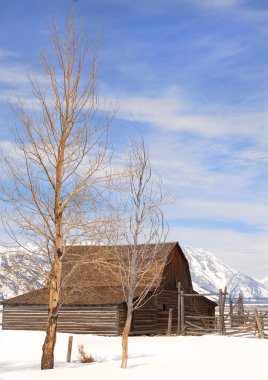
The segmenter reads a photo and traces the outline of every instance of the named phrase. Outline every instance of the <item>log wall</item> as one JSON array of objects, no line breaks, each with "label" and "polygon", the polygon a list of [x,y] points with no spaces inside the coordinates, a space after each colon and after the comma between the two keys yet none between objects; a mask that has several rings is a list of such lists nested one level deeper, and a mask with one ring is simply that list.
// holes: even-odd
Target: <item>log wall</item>
[{"label": "log wall", "polygon": [[[117,305],[109,305],[99,306],[62,306],[59,313],[58,326],[58,332],[79,333],[89,333],[103,335],[115,336],[119,334],[119,309]],[[38,305],[5,305],[4,307],[2,328],[10,330],[45,330],[47,319],[47,307]]]},{"label": "log wall", "polygon": [[[95,334],[112,336],[121,335],[123,331],[126,318],[126,303],[118,305],[62,306],[59,313],[58,326],[58,332]],[[130,335],[137,335],[166,334],[168,323],[169,308],[173,308],[172,333],[176,333],[177,329],[177,319],[178,297],[177,290],[164,290],[158,295],[153,297],[142,307],[134,311]],[[4,305],[3,316],[3,329],[16,330],[45,330],[47,319],[47,307],[40,305]],[[212,318],[215,314],[215,310],[204,297],[185,297],[185,320],[200,326],[204,326],[213,328],[213,323],[196,317],[201,315]]]},{"label": "log wall", "polygon": [[[130,335],[149,335],[154,334],[165,335],[167,331],[168,323],[169,309],[173,308],[172,319],[172,326],[171,333],[177,333],[178,311],[178,295],[177,290],[163,290],[160,294],[149,299],[149,301],[142,307],[134,311]],[[185,322],[194,320],[194,323],[201,326],[214,327],[210,319],[208,321],[207,317],[211,317],[215,316],[215,308],[204,298],[197,298],[185,299]],[[126,305],[122,303],[119,307],[119,332],[122,334],[126,317]],[[205,316],[204,321],[200,316]]]},{"label": "log wall", "polygon": [[173,309],[172,320],[172,330],[171,330],[174,334],[177,330],[177,320],[178,300],[177,291],[171,291],[165,290],[162,292],[156,297],[157,309],[157,333],[162,335],[166,334],[168,324],[168,320],[169,310],[171,307]]}]

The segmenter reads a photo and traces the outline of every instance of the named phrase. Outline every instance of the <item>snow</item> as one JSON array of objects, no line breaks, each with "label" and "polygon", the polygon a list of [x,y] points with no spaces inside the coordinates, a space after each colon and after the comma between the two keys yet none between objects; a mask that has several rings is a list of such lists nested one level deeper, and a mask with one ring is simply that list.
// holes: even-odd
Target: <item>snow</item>
[{"label": "snow", "polygon": [[201,293],[218,292],[219,288],[223,289],[227,285],[228,293],[233,297],[238,297],[239,293],[242,293],[245,298],[257,298],[268,297],[268,282],[262,281],[258,281],[224,264],[209,251],[201,248],[183,247],[183,251],[189,263],[194,289]]},{"label": "snow", "polygon": [[268,287],[268,276],[266,276],[266,277],[260,280],[256,280],[261,283],[267,287]]},{"label": "snow", "polygon": [[[266,370],[266,362],[268,350],[268,340],[238,338],[219,336],[185,337],[160,337],[129,337],[129,362],[126,370],[120,368],[121,337],[105,337],[90,335],[74,335],[72,363],[65,363],[66,357],[68,334],[58,333],[55,354],[55,370],[40,371],[41,349],[44,337],[44,332],[19,331],[0,331],[0,380],[38,380],[42,379],[53,380],[59,379],[72,380],[76,379],[83,380],[93,378],[100,380],[108,379],[117,380],[167,379],[176,377],[189,380],[203,380],[226,379],[226,375],[233,379],[240,379],[265,378]],[[83,344],[86,352],[95,358],[97,362],[90,364],[83,364],[78,362],[77,344]]]}]

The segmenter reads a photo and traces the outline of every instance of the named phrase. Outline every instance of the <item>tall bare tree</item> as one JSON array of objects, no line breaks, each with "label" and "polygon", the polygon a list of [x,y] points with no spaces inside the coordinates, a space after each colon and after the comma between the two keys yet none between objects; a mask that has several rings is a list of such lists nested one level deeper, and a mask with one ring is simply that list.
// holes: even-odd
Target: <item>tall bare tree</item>
[{"label": "tall bare tree", "polygon": [[[161,181],[156,179],[153,174],[150,163],[148,150],[146,148],[142,137],[138,143],[132,141],[126,163],[128,175],[126,179],[125,184],[122,188],[125,195],[123,213],[121,217],[122,223],[118,228],[118,239],[121,243],[125,244],[123,249],[118,247],[117,252],[121,282],[127,306],[127,316],[122,338],[122,356],[121,367],[126,369],[128,358],[128,338],[131,327],[133,312],[144,305],[148,300],[149,293],[153,294],[156,290],[156,283],[166,261],[166,258],[162,251],[162,243],[165,242],[167,231],[162,212],[160,207],[162,203],[163,199],[161,188]],[[157,261],[158,271],[152,270]]]},{"label": "tall bare tree", "polygon": [[54,55],[54,59],[42,53],[41,60],[45,81],[29,79],[34,101],[35,110],[31,109],[19,98],[15,111],[19,122],[15,132],[16,156],[11,158],[8,154],[4,158],[4,171],[9,180],[2,183],[3,197],[13,211],[4,221],[6,230],[19,246],[23,246],[29,253],[36,253],[37,247],[40,254],[49,256],[50,268],[47,284],[50,291],[48,317],[41,364],[41,369],[50,369],[54,367],[54,355],[60,295],[63,284],[62,273],[62,262],[67,244],[75,244],[83,241],[97,242],[106,226],[105,211],[105,196],[110,178],[107,140],[109,125],[113,116],[111,112],[101,112],[95,86],[96,78],[96,50],[93,43],[89,42],[82,30],[78,30],[75,16],[72,12],[66,17],[63,31],[55,24],[50,35],[51,44]]}]

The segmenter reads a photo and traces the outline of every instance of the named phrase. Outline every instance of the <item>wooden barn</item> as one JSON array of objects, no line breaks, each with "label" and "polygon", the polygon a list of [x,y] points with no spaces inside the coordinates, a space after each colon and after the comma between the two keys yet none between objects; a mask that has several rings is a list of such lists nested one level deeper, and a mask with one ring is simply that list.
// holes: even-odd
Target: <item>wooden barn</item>
[{"label": "wooden barn", "polygon": [[[65,281],[65,285],[61,293],[61,305],[58,322],[58,331],[72,333],[88,333],[114,336],[122,334],[126,316],[126,303],[118,275],[114,269],[115,258],[114,251],[117,247],[85,246],[74,246],[68,248],[63,261],[63,277]],[[182,289],[187,293],[194,294],[188,262],[178,243],[163,243],[158,256],[165,255],[165,264],[155,285],[157,290],[153,296],[149,293],[147,302],[140,308],[134,311],[131,331],[131,335],[150,334],[166,334],[168,323],[169,309],[173,310],[173,316],[172,331],[176,333],[178,325],[178,293],[177,284],[181,283]],[[45,330],[46,325],[49,293],[47,287],[3,301],[3,315],[2,328],[13,330]],[[214,317],[216,303],[202,296],[185,298],[184,304],[184,315],[185,319],[195,316]],[[153,245],[149,245],[147,250],[153,249]],[[154,269],[158,270],[156,259]],[[137,288],[137,296],[142,289]],[[124,246],[120,246],[120,250],[124,250]],[[146,278],[142,286],[146,286]]]}]

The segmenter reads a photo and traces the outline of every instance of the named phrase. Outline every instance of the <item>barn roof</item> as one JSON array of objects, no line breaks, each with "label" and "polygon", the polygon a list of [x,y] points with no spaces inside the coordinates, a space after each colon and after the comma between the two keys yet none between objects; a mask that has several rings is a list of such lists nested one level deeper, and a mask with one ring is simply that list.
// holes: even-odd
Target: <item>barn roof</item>
[{"label": "barn roof", "polygon": [[[126,245],[110,246],[103,246],[86,245],[82,246],[68,246],[63,259],[62,272],[62,278],[65,287],[76,287],[81,288],[96,286],[121,286],[122,282],[119,273],[119,260],[124,260],[127,264],[130,256],[129,253],[131,247]],[[158,275],[155,279],[154,286],[160,286],[162,279],[162,273],[164,268],[163,263],[168,264],[169,255],[176,246],[181,252],[182,256],[184,254],[177,243],[162,243],[160,244],[155,244],[141,245],[137,246],[138,251],[143,254],[143,258],[144,262],[149,261],[154,255],[154,262],[140,284],[140,286],[148,286],[151,282],[152,277],[157,273]]]},{"label": "barn roof", "polygon": [[[118,255],[123,259],[128,256],[129,246],[99,246],[89,245],[87,246],[72,246],[68,247],[63,259],[62,273],[62,277],[65,281],[64,287],[62,288],[60,302],[64,305],[94,305],[119,304],[124,302],[125,298],[118,270]],[[135,296],[140,294],[146,285],[151,284],[151,279],[154,273],[160,272],[152,286],[157,287],[163,285],[163,267],[162,265],[163,257],[167,264],[171,253],[175,248],[185,262],[185,269],[191,282],[188,262],[178,243],[161,243],[161,245],[150,244],[146,246],[145,255],[149,261],[150,256],[155,253],[155,262],[151,269],[143,279],[136,291]],[[14,304],[47,305],[49,298],[49,288],[44,288],[33,291],[2,301],[1,304]],[[139,245],[138,250],[145,250],[145,245]],[[210,304],[217,304],[204,297],[202,297]]]},{"label": "barn roof", "polygon": [[[86,245],[82,246],[68,246],[62,262],[62,278],[64,282],[64,286],[61,292],[62,293],[61,300],[63,304],[118,304],[125,301],[118,269],[118,257],[123,260],[127,258],[130,247],[125,245],[115,246],[103,246]],[[162,263],[164,258],[167,264],[169,255],[176,246],[179,249],[180,253],[184,258],[188,268],[188,263],[178,243],[162,243],[157,245],[155,244],[139,245],[138,250],[143,252],[146,260],[150,259],[151,255],[155,254],[155,259],[154,264],[143,279],[135,295],[138,296],[144,287],[149,284],[153,285],[155,287],[162,285],[163,269]],[[38,290],[26,293],[0,302],[3,304],[48,304],[49,292],[47,288],[43,288]],[[151,284],[151,278],[156,273],[160,274],[155,279],[154,283]]]},{"label": "barn roof", "polygon": [[[94,286],[96,287],[84,288],[82,292],[80,289],[66,288],[61,292],[60,303],[64,305],[92,305],[97,304],[102,305],[111,304],[119,304],[124,303],[125,299],[122,288],[121,286],[108,287],[106,286]],[[43,288],[38,290],[33,291],[11,298],[2,302],[2,304],[7,305],[11,304],[14,305],[18,304],[41,305],[48,305],[49,295],[49,288]],[[135,297],[139,295],[144,288],[138,288],[135,293]]]}]

